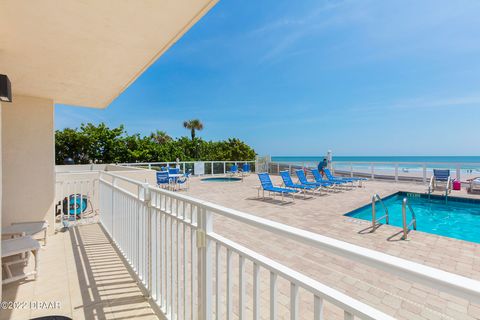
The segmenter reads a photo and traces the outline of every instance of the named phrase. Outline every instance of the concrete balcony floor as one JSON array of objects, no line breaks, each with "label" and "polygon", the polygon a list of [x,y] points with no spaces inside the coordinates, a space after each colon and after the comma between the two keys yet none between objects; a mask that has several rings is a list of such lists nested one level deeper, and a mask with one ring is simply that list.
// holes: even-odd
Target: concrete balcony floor
[{"label": "concrete balcony floor", "polygon": [[[29,319],[49,315],[63,315],[75,319],[158,319],[126,265],[110,242],[100,225],[95,224],[76,227],[49,237],[47,245],[43,247],[40,252],[39,277],[34,281],[31,277],[21,281],[3,286],[3,301],[12,301],[26,303],[23,308],[0,311],[0,319]],[[28,306],[32,301],[53,302],[54,308],[48,309],[32,309]],[[32,260],[28,268],[34,264]]]}]

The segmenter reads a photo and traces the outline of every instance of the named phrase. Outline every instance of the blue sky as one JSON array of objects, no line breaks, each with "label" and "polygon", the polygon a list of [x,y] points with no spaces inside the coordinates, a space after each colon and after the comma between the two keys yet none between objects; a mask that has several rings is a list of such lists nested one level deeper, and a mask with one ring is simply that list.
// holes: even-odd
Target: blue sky
[{"label": "blue sky", "polygon": [[83,122],[106,122],[109,126],[125,125],[128,132],[146,134],[157,129],[166,131],[175,138],[189,133],[182,127],[183,120],[197,118],[203,121],[205,128],[199,135],[209,140],[237,137],[252,145],[259,154],[284,155],[322,155],[329,148],[337,155],[480,155],[480,18],[480,1],[401,0],[311,1],[264,0],[260,1],[232,1],[222,0],[215,7],[146,72],[105,110],[56,106],[56,128],[77,127]]}]

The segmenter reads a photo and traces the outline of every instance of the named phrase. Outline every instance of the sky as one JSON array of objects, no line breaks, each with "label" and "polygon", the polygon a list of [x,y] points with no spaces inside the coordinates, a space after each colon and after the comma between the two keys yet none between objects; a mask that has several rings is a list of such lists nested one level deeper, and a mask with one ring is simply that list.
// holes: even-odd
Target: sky
[{"label": "sky", "polygon": [[127,132],[145,134],[162,129],[175,138],[190,134],[182,125],[184,120],[199,118],[204,124],[204,130],[198,133],[203,139],[214,140],[236,137],[251,145],[259,155],[322,155],[330,148],[336,155],[355,156],[394,155],[480,155],[480,18],[480,1],[414,0],[291,1],[287,0],[237,1],[222,0],[105,110],[56,105],[56,129],[79,127],[82,122],[104,122],[111,126],[125,125]]}]

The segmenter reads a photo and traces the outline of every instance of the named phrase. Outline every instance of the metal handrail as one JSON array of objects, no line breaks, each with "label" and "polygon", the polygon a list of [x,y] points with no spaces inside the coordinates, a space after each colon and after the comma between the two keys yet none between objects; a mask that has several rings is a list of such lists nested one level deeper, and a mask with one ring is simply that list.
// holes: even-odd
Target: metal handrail
[{"label": "metal handrail", "polygon": [[[435,189],[436,181],[435,176],[433,176],[430,178],[430,182],[428,187],[428,191],[429,199],[431,194]],[[445,199],[446,203],[448,201],[448,197],[449,191],[451,188],[452,181],[451,176],[448,176],[448,177],[445,188]]]},{"label": "metal handrail", "polygon": [[445,200],[447,203],[448,199],[448,196],[450,188],[452,183],[451,178],[451,176],[448,176],[448,178],[445,191]]},{"label": "metal handrail", "polygon": [[[416,217],[415,213],[412,208],[408,202],[408,198],[406,196],[403,200],[402,207],[402,211],[403,231],[403,235],[402,239],[405,240],[407,239],[408,233],[409,228],[413,225],[413,229],[416,230],[417,228],[416,221]],[[406,208],[408,207],[411,213],[412,218],[409,224],[407,224],[406,217]]]},{"label": "metal handrail", "polygon": [[[378,194],[374,194],[372,197],[372,231],[370,232],[374,232],[376,229],[377,225],[379,221],[385,218],[386,225],[387,224],[389,224],[389,214],[388,209],[385,205],[382,199]],[[384,209],[385,213],[383,216],[377,219],[376,216],[376,204],[377,200],[381,203]]]}]

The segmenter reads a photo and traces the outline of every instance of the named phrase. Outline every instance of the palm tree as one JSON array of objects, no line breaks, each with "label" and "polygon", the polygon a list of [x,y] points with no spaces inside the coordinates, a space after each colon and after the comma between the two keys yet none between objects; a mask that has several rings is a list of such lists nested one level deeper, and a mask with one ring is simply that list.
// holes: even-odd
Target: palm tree
[{"label": "palm tree", "polygon": [[192,142],[195,138],[196,132],[196,130],[200,130],[199,131],[203,129],[203,125],[201,121],[198,119],[191,119],[193,120],[185,121],[183,123],[184,128],[192,130],[191,131],[191,136]]},{"label": "palm tree", "polygon": [[157,143],[160,144],[162,144],[172,140],[172,136],[171,138],[165,131],[157,130],[156,131],[150,134],[150,139],[151,139]]}]

